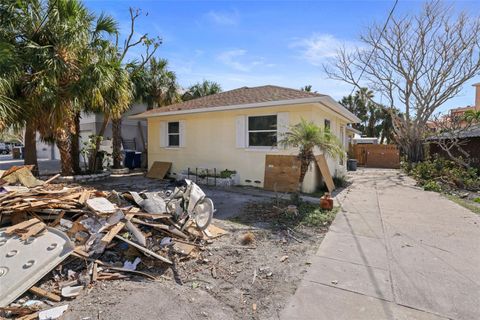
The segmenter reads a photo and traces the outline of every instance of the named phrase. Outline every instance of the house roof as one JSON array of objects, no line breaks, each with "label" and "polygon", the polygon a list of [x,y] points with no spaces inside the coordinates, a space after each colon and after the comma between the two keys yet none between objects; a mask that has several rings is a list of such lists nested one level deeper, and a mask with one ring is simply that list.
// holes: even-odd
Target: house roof
[{"label": "house roof", "polygon": [[480,124],[479,124],[469,127],[470,128],[464,130],[460,130],[457,134],[450,132],[448,132],[440,133],[434,136],[430,137],[425,140],[429,141],[432,140],[445,139],[449,139],[453,134],[458,135],[459,138],[471,138],[480,137]]},{"label": "house roof", "polygon": [[252,87],[243,87],[236,89],[202,97],[187,101],[178,103],[168,106],[150,110],[144,113],[145,115],[174,111],[213,107],[227,106],[234,105],[256,103],[304,98],[319,97],[325,95],[287,88],[270,85],[264,85],[266,86]]},{"label": "house roof", "polygon": [[207,96],[171,105],[150,110],[129,118],[138,119],[167,115],[205,112],[261,107],[292,104],[309,103],[319,102],[324,104],[334,111],[342,115],[353,122],[361,121],[354,115],[327,95],[270,85],[255,87],[244,87]]}]

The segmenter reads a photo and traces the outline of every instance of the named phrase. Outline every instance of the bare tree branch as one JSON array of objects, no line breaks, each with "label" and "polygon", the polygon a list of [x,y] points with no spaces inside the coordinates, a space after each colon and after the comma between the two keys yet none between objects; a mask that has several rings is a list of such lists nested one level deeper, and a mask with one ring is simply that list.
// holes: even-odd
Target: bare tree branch
[{"label": "bare tree branch", "polygon": [[[426,124],[438,108],[458,94],[466,82],[480,73],[480,20],[478,16],[470,17],[465,13],[455,14],[452,7],[435,0],[426,3],[421,12],[415,15],[407,15],[400,17],[392,17],[384,32],[383,27],[375,24],[369,27],[360,38],[363,45],[349,53],[344,47],[338,50],[337,57],[333,64],[324,66],[324,70],[330,78],[344,81],[359,89],[367,86],[380,93],[382,98],[387,99],[390,108],[396,107],[404,111],[402,116],[394,118],[394,127],[399,144],[412,162],[420,160],[423,156],[421,146],[427,128]],[[363,80],[358,78],[359,73],[363,75]]]}]

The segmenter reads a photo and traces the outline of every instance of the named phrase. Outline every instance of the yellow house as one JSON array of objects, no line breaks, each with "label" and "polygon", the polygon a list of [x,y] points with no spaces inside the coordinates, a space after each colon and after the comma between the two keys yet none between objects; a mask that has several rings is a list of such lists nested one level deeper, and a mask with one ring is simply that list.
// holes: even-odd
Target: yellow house
[{"label": "yellow house", "polygon": [[[148,119],[148,161],[150,167],[154,161],[172,162],[171,174],[177,174],[198,168],[221,171],[227,169],[237,171],[237,184],[263,187],[266,155],[297,155],[298,150],[277,147],[277,141],[290,125],[297,124],[302,119],[311,120],[322,127],[327,126],[340,140],[347,150],[347,139],[346,132],[347,124],[359,122],[358,118],[330,97],[326,95],[268,85],[257,87],[245,87],[176,104],[147,111],[131,117],[137,119]],[[307,174],[303,186],[303,192],[312,192],[316,190],[322,178],[316,165],[312,165]],[[345,172],[345,162],[337,159],[326,159],[332,176]],[[316,154],[321,154],[321,150],[316,150]]]}]

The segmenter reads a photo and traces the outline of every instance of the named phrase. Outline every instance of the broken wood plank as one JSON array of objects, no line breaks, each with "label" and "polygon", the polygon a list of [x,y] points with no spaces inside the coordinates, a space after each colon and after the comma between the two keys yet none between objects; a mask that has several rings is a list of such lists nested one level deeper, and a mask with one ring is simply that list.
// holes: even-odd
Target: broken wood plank
[{"label": "broken wood plank", "polygon": [[21,237],[22,240],[26,240],[31,237],[36,235],[43,231],[46,227],[46,224],[42,222],[38,223],[33,225],[34,226],[29,227],[27,232],[22,234]]},{"label": "broken wood plank", "polygon": [[172,264],[172,262],[168,259],[156,253],[133,242],[118,235],[115,235],[115,237],[138,249],[146,254],[156,258],[160,260],[169,264]]},{"label": "broken wood plank", "polygon": [[61,174],[57,174],[52,177],[48,179],[44,182],[44,185],[47,185],[48,184],[59,177]]},{"label": "broken wood plank", "polygon": [[118,233],[125,227],[125,223],[123,222],[119,222],[111,228],[105,235],[102,239],[101,242],[106,245],[107,244],[109,244]]},{"label": "broken wood plank", "polygon": [[165,231],[173,235],[174,235],[178,236],[184,239],[188,239],[188,236],[179,230],[172,226],[169,226],[164,224],[148,223],[141,220],[140,219],[132,218],[132,222],[143,225],[150,226],[156,229],[161,231]]},{"label": "broken wood plank", "polygon": [[98,265],[95,261],[93,264],[92,273],[92,282],[93,282],[97,281],[98,277]]},{"label": "broken wood plank", "polygon": [[82,193],[82,194],[79,199],[78,202],[83,205],[84,203],[85,205],[86,200],[89,199],[91,193],[89,192],[91,191],[85,190]]},{"label": "broken wood plank", "polygon": [[38,287],[34,286],[29,289],[29,291],[32,293],[40,297],[43,297],[48,299],[52,301],[59,302],[61,301],[61,297],[57,295]]},{"label": "broken wood plank", "polygon": [[25,229],[30,227],[36,224],[41,222],[40,220],[36,218],[31,218],[33,219],[28,220],[12,226],[6,228],[5,232],[7,235],[11,235],[13,233],[17,230]]}]

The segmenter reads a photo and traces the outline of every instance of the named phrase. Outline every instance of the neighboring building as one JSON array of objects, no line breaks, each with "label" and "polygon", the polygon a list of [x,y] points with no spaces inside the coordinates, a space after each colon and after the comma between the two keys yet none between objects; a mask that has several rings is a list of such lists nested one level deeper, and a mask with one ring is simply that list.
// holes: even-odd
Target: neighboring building
[{"label": "neighboring building", "polygon": [[471,85],[475,87],[475,103],[473,106],[469,106],[456,108],[450,110],[451,115],[459,116],[463,115],[466,111],[480,111],[480,83],[474,83],[476,84]]},{"label": "neighboring building", "polygon": [[[461,137],[462,143],[461,148],[469,154],[472,165],[480,169],[480,123],[468,128],[462,125],[463,130],[459,134],[460,139]],[[480,112],[480,82],[472,85],[476,88],[475,93],[475,104],[476,105],[456,108],[449,110],[451,116],[462,116],[467,111],[476,111]],[[430,143],[430,155],[439,154],[448,159],[448,154],[439,146],[433,143]],[[430,122],[429,127],[432,132],[439,132],[437,136],[430,137],[426,140],[434,140],[441,137],[440,129],[434,122]],[[463,154],[454,148],[451,151],[454,156],[463,156]]]},{"label": "neighboring building", "polygon": [[[126,112],[122,115],[122,135],[123,149],[134,150],[142,152],[145,151],[147,131],[146,121],[128,119],[131,115],[146,111],[146,105],[140,104],[135,104]],[[88,114],[82,113],[80,123],[80,148],[83,148],[83,142],[87,140],[90,135],[98,134],[101,129],[103,118],[103,114]],[[47,143],[41,140],[38,132],[36,141],[37,149],[37,157],[40,159],[60,159],[59,151],[55,144]],[[104,141],[102,144],[102,149],[111,152],[112,125],[110,120],[104,134]]]},{"label": "neighboring building", "polygon": [[[146,111],[147,109],[146,105],[142,104],[135,104],[126,112],[122,116],[122,126],[121,130],[123,146],[123,149],[133,150],[143,152],[141,151],[146,151],[144,146],[146,146],[147,128],[146,121],[128,119],[131,115],[140,113]],[[81,146],[83,141],[87,141],[90,135],[98,135],[101,129],[104,117],[102,114],[86,114],[82,113],[80,124]],[[104,133],[104,140],[106,145],[111,145],[112,133],[112,121],[109,122]]]},{"label": "neighboring building", "polygon": [[[266,155],[298,155],[298,149],[283,149],[276,146],[280,135],[287,131],[289,126],[299,123],[301,119],[311,120],[323,127],[329,127],[347,149],[346,129],[348,124],[360,122],[358,118],[329,96],[270,85],[252,88],[245,87],[168,106],[147,111],[129,118],[134,119],[148,119],[148,161],[150,167],[154,161],[172,162],[172,174],[185,173],[188,168],[217,169],[217,172],[225,169],[236,170],[241,185],[253,185],[263,187]],[[306,175],[303,187],[304,192],[312,192],[316,190],[321,181],[321,175],[317,167],[313,164]],[[332,175],[343,173],[346,166],[337,159],[327,158],[328,166]],[[316,149],[317,154],[322,153]]]}]

